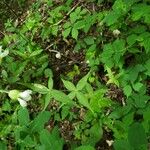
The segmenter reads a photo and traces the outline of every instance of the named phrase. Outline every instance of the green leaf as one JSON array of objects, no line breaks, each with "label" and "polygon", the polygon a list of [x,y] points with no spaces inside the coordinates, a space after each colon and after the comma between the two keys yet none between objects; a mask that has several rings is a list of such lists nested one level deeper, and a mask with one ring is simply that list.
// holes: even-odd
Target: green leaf
[{"label": "green leaf", "polygon": [[45,86],[41,84],[31,83],[18,83],[25,86],[31,89],[36,92],[43,94],[47,94],[50,90]]},{"label": "green leaf", "polygon": [[66,90],[72,91],[76,91],[76,86],[75,88],[74,84],[69,81],[64,80],[62,79],[64,86],[68,89]]},{"label": "green leaf", "polygon": [[58,150],[62,150],[63,148],[63,140],[59,137],[58,130],[59,129],[54,128],[52,132],[51,133],[47,131],[49,130],[43,129],[40,133],[40,141],[42,145],[43,147],[44,145],[44,150],[56,150],[54,149]]},{"label": "green leaf", "polygon": [[141,93],[139,94],[134,94],[133,97],[135,105],[139,108],[144,108],[145,107],[147,102],[150,98],[150,96],[144,95]]},{"label": "green leaf", "polygon": [[94,122],[93,126],[89,129],[89,137],[86,141],[85,144],[88,144],[86,145],[90,144],[91,146],[95,146],[96,143],[102,138],[103,134],[102,125],[99,124],[99,122]]},{"label": "green leaf", "polygon": [[[33,84],[30,86],[33,91],[43,94],[45,94],[50,91],[49,90],[46,86],[39,84],[35,84],[37,83]],[[33,85],[33,86],[32,87],[32,85]]]},{"label": "green leaf", "polygon": [[81,105],[87,108],[93,112],[94,112],[91,107],[87,98],[83,93],[79,92],[78,93],[77,91],[76,96],[78,100]]},{"label": "green leaf", "polygon": [[126,85],[123,89],[125,95],[128,97],[131,95],[132,91],[132,89],[130,85]]},{"label": "green leaf", "polygon": [[143,43],[146,53],[150,52],[150,37],[146,39],[145,39]]},{"label": "green leaf", "polygon": [[40,113],[33,121],[30,125],[31,132],[38,132],[44,129],[44,127],[45,123],[49,121],[51,115],[49,111],[44,111]]},{"label": "green leaf", "polygon": [[48,87],[51,91],[53,87],[53,81],[52,77],[49,77],[48,83]]},{"label": "green leaf", "polygon": [[95,150],[95,148],[89,145],[85,145],[87,146],[81,146],[77,148],[74,149],[76,150]]},{"label": "green leaf", "polygon": [[66,94],[61,91],[56,90],[52,90],[51,95],[52,93],[52,97],[58,101],[63,103],[66,104],[73,104],[74,103]]},{"label": "green leaf", "polygon": [[85,37],[87,38],[84,38],[85,43],[88,45],[93,45],[94,44],[94,40],[93,37],[89,36]]},{"label": "green leaf", "polygon": [[135,123],[133,124],[129,127],[128,134],[128,140],[130,144],[134,149],[138,149],[140,150],[141,145],[142,146],[145,146],[146,149],[148,143],[147,138],[145,131],[143,127],[140,123]]},{"label": "green leaf", "polygon": [[125,41],[121,39],[118,39],[114,41],[112,47],[113,45],[113,48],[114,52],[115,52],[113,57],[116,64],[118,65],[119,61],[121,57],[122,55],[123,57],[123,55],[126,51],[125,45]]},{"label": "green leaf", "polygon": [[135,43],[138,38],[139,37],[135,34],[132,34],[128,36],[127,39],[127,44],[128,42],[129,46],[132,46],[134,43],[135,45]]},{"label": "green leaf", "polygon": [[30,57],[30,58],[38,55],[42,53],[41,52],[44,50],[35,50],[35,51],[31,53],[29,57]]},{"label": "green leaf", "polygon": [[76,13],[74,12],[73,11],[70,15],[70,20],[72,24],[78,19],[78,17]]},{"label": "green leaf", "polygon": [[0,141],[0,149],[3,150],[7,150],[7,144],[3,143],[5,142]]},{"label": "green leaf", "polygon": [[64,38],[68,37],[71,31],[71,27],[70,27],[66,29],[62,32],[62,34]]},{"label": "green leaf", "polygon": [[81,79],[79,81],[76,86],[76,87],[78,91],[81,90],[86,86],[88,78],[89,78],[90,72]]},{"label": "green leaf", "polygon": [[51,92],[48,92],[45,96],[44,111],[46,109],[52,99],[52,97]]},{"label": "green leaf", "polygon": [[71,25],[71,23],[70,22],[66,22],[63,27],[65,28],[65,29],[70,27]]},{"label": "green leaf", "polygon": [[116,140],[113,145],[115,150],[134,150],[130,145],[128,141],[124,140]]},{"label": "green leaf", "polygon": [[78,30],[74,28],[73,28],[71,33],[73,38],[77,40],[78,34]]},{"label": "green leaf", "polygon": [[28,109],[24,108],[20,107],[22,108],[18,111],[18,117],[19,125],[22,126],[26,126],[29,122],[30,121]]},{"label": "green leaf", "polygon": [[132,85],[134,90],[137,91],[139,91],[143,85],[142,83],[138,82],[136,83],[135,83]]},{"label": "green leaf", "polygon": [[108,14],[104,19],[104,22],[109,26],[113,25],[114,23],[118,22],[120,15],[121,17],[121,12],[117,11],[112,11],[109,13]]},{"label": "green leaf", "polygon": [[57,36],[58,32],[58,26],[53,26],[51,30],[52,34],[52,35]]},{"label": "green leaf", "polygon": [[76,93],[77,92],[73,91],[69,93],[68,96],[69,98],[73,100],[75,98],[76,94]]},{"label": "green leaf", "polygon": [[81,29],[85,27],[85,21],[83,20],[79,21],[78,21],[74,24],[73,28],[77,29],[77,30]]},{"label": "green leaf", "polygon": [[145,18],[146,16],[146,19],[148,14],[149,16],[150,10],[150,6],[145,3],[141,3],[134,5],[132,8],[132,13],[131,17],[132,15],[132,20],[135,21],[140,20],[138,19]]},{"label": "green leaf", "polygon": [[101,61],[107,66],[111,68],[114,64],[114,62],[112,58],[113,58],[113,54],[114,54],[113,48],[111,44],[105,44],[103,50],[102,54],[101,55]]}]

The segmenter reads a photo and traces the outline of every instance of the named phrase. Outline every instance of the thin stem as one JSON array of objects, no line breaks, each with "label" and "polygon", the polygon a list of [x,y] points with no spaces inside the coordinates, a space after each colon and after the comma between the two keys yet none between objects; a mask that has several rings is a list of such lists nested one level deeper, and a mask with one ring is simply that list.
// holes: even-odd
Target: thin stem
[{"label": "thin stem", "polygon": [[4,90],[0,90],[0,93],[10,93],[8,91]]},{"label": "thin stem", "polygon": [[59,51],[55,50],[49,50],[50,52],[61,53]]}]

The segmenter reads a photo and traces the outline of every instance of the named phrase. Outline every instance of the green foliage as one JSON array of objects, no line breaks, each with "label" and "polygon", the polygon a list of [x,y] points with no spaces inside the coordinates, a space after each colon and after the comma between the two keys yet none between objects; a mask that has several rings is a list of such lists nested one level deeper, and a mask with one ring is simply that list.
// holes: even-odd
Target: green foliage
[{"label": "green foliage", "polygon": [[[150,74],[150,33],[149,29],[150,19],[150,4],[148,0],[105,0],[95,0],[81,1],[77,2],[72,0],[62,1],[45,0],[43,1],[34,1],[29,10],[16,20],[5,20],[5,27],[0,40],[0,70],[1,74],[0,79],[0,119],[0,149],[25,149],[32,149],[43,150],[56,149],[61,150],[67,147],[73,150],[80,150],[85,149],[90,150],[99,149],[96,147],[103,147],[103,141],[107,142],[106,149],[125,150],[147,150],[150,133],[150,102],[149,84]],[[24,0],[19,0],[18,4],[23,7]]]}]

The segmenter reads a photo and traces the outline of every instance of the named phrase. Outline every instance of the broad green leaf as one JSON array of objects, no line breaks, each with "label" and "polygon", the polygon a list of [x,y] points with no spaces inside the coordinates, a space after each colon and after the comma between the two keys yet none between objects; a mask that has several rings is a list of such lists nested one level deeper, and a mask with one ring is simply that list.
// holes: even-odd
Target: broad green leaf
[{"label": "broad green leaf", "polygon": [[78,91],[81,90],[86,86],[88,78],[89,78],[90,72],[81,79],[79,81],[76,86],[76,87]]},{"label": "broad green leaf", "polygon": [[126,51],[125,45],[125,41],[121,39],[118,39],[114,41],[112,47],[113,45],[113,48],[114,52],[115,52],[113,57],[116,64],[118,65],[118,64],[120,60],[120,59]]},{"label": "broad green leaf", "polygon": [[21,108],[18,112],[18,117],[19,125],[22,126],[26,126],[29,122],[30,121],[28,109],[26,108],[22,108],[21,106]]},{"label": "broad green leaf", "polygon": [[104,18],[104,22],[109,26],[113,25],[114,23],[118,22],[120,15],[121,17],[121,12],[117,11],[112,11],[110,12],[109,12],[107,16]]},{"label": "broad green leaf", "polygon": [[134,94],[133,97],[135,105],[139,108],[144,108],[145,107],[147,102],[150,98],[150,96],[144,95],[141,93],[139,94]]},{"label": "broad green leaf", "polygon": [[77,148],[74,149],[76,150],[95,150],[95,148],[89,145],[85,145],[87,146],[81,146]]},{"label": "broad green leaf", "polygon": [[41,54],[41,52],[44,50],[35,50],[35,51],[31,53],[29,57],[30,57],[30,58],[35,56]]},{"label": "broad green leaf", "polygon": [[111,105],[112,104],[110,99],[103,97],[105,98],[101,97],[103,98],[100,98],[98,102],[98,106],[102,109],[103,108],[110,107]]},{"label": "broad green leaf", "polygon": [[127,42],[129,45],[130,46],[131,46],[137,42],[135,41],[139,38],[138,37],[136,34],[132,34],[127,37]]},{"label": "broad green leaf", "polygon": [[71,23],[70,22],[66,22],[63,27],[65,28],[65,29],[70,27],[71,25]]},{"label": "broad green leaf", "polygon": [[76,94],[76,93],[77,92],[73,91],[69,93],[68,96],[69,98],[73,100],[75,98]]},{"label": "broad green leaf", "polygon": [[134,150],[130,145],[128,141],[126,140],[116,140],[113,145],[114,149],[117,150]]},{"label": "broad green leaf", "polygon": [[75,9],[75,13],[78,14],[81,12],[81,6],[80,6]]},{"label": "broad green leaf", "polygon": [[74,28],[73,28],[71,33],[73,38],[77,40],[78,34],[78,30]]},{"label": "broad green leaf", "polygon": [[91,36],[86,36],[88,37],[84,38],[84,40],[87,45],[91,45],[94,44],[94,38]]},{"label": "broad green leaf", "polygon": [[51,77],[49,77],[48,83],[48,87],[51,91],[53,87],[53,78]]},{"label": "broad green leaf", "polygon": [[76,88],[72,82],[68,81],[62,79],[63,83],[67,90],[72,91],[76,91]]},{"label": "broad green leaf", "polygon": [[31,89],[36,92],[43,94],[47,94],[50,90],[45,86],[41,84],[31,83],[18,83],[25,86]]},{"label": "broad green leaf", "polygon": [[71,27],[70,27],[66,29],[62,32],[62,34],[64,38],[68,37],[71,31]]},{"label": "broad green leaf", "polygon": [[144,129],[142,125],[143,124],[137,123],[135,123],[131,125],[128,131],[128,140],[130,144],[134,149],[138,149],[140,150],[140,146],[141,147],[145,146],[146,149],[148,143],[146,134]]},{"label": "broad green leaf", "polygon": [[139,91],[143,85],[142,83],[138,82],[136,83],[135,83],[132,85],[134,90],[137,91]]},{"label": "broad green leaf", "polygon": [[53,98],[62,103],[67,104],[73,104],[74,103],[66,94],[61,91],[56,90],[52,90],[52,92],[51,93]]},{"label": "broad green leaf", "polygon": [[52,99],[52,97],[51,92],[48,92],[45,96],[44,109],[45,110],[49,104]]},{"label": "broad green leaf", "polygon": [[132,14],[131,14],[133,21],[136,21],[142,18],[145,18],[145,16],[149,15],[150,11],[150,6],[145,3],[141,3],[134,5],[132,8]]},{"label": "broad green leaf", "polygon": [[21,143],[22,146],[27,147],[31,147],[32,145],[36,145],[37,144],[35,140],[30,137],[32,136],[28,135],[23,139],[23,143]]},{"label": "broad green leaf", "polygon": [[6,144],[1,141],[0,142],[0,149],[3,150],[7,150],[7,144]]},{"label": "broad green leaf", "polygon": [[143,43],[146,53],[150,52],[150,37],[146,39],[145,39]]},{"label": "broad green leaf", "polygon": [[79,92],[78,93],[77,91],[76,96],[78,100],[82,107],[83,106],[87,108],[93,112],[94,112],[91,107],[87,98],[83,93]]},{"label": "broad green leaf", "polygon": [[52,34],[52,35],[57,36],[58,32],[58,26],[53,26],[51,30]]},{"label": "broad green leaf", "polygon": [[74,12],[73,11],[70,15],[70,20],[72,24],[78,19],[78,17],[76,13]]},{"label": "broad green leaf", "polygon": [[51,115],[49,111],[42,111],[44,112],[40,112],[40,113],[33,121],[30,125],[31,132],[38,132],[42,130],[43,129],[44,129],[45,122],[46,124],[49,120]]},{"label": "broad green leaf", "polygon": [[125,95],[128,97],[131,95],[132,91],[132,89],[130,85],[126,85],[123,89]]},{"label": "broad green leaf", "polygon": [[111,68],[114,64],[113,55],[114,53],[113,48],[111,44],[105,44],[103,48],[103,51],[100,56],[101,57],[101,61],[107,66]]},{"label": "broad green leaf", "polygon": [[89,143],[91,146],[95,146],[96,143],[102,138],[103,134],[102,124],[101,126],[99,123],[100,122],[94,122],[92,126],[89,130],[89,138],[83,143],[88,145]]},{"label": "broad green leaf", "polygon": [[146,73],[145,74],[149,76],[150,76],[150,59],[147,61],[146,62],[144,66],[146,69]]},{"label": "broad green leaf", "polygon": [[43,146],[44,144],[44,150],[62,150],[63,148],[63,141],[59,136],[58,129],[54,128],[52,132],[51,133],[47,131],[49,130],[43,129],[40,133],[40,141]]},{"label": "broad green leaf", "polygon": [[[40,84],[32,84],[31,87],[32,90],[39,93],[44,94],[45,94],[50,91],[49,90],[46,86]],[[32,85],[33,85],[33,86],[32,87]]]},{"label": "broad green leaf", "polygon": [[83,20],[79,21],[78,21],[74,24],[73,28],[77,29],[78,30],[84,28],[85,24],[85,21]]},{"label": "broad green leaf", "polygon": [[145,69],[143,65],[141,64],[136,64],[138,65],[134,66],[131,68],[130,69],[128,73],[129,79],[133,84],[134,80],[135,82],[138,77],[138,75],[139,73],[144,71]]}]

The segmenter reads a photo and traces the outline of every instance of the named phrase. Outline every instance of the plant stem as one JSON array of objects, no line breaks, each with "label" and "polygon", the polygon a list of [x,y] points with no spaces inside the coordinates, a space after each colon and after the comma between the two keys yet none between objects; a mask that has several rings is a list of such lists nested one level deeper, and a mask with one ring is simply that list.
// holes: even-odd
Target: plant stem
[{"label": "plant stem", "polygon": [[4,90],[0,90],[0,93],[10,93],[8,91]]}]

